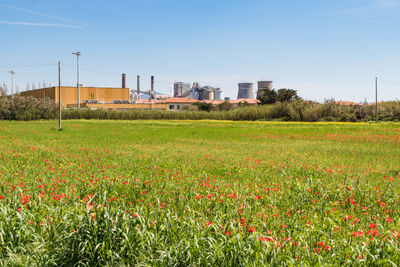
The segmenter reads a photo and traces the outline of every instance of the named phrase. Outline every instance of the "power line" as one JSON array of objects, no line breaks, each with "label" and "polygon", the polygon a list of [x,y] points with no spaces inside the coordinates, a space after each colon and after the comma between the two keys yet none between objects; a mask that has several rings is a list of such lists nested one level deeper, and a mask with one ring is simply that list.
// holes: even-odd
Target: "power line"
[{"label": "power line", "polygon": [[378,79],[378,80],[383,82],[388,83],[399,85],[400,85],[400,82],[389,81],[387,80]]},{"label": "power line", "polygon": [[[81,70],[85,70],[87,71],[94,72],[98,73],[103,74],[114,76],[119,76],[122,74],[119,74],[103,71],[98,70],[94,69],[80,67]],[[71,68],[75,68],[77,67],[72,65],[66,64],[63,63],[62,66],[71,67]]]},{"label": "power line", "polygon": [[24,68],[33,67],[50,66],[54,66],[58,65],[54,63],[50,63],[48,64],[39,64],[25,65],[21,65],[5,66],[0,66],[0,68]]}]

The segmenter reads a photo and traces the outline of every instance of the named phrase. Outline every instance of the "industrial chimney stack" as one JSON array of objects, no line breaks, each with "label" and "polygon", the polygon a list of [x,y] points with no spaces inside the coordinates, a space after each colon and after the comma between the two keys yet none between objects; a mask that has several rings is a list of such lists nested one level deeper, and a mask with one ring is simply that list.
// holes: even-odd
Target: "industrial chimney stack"
[{"label": "industrial chimney stack", "polygon": [[126,88],[126,75],[124,72],[122,75],[122,88]]},{"label": "industrial chimney stack", "polygon": [[139,100],[141,99],[140,84],[140,77],[141,76],[137,75],[137,99]]},{"label": "industrial chimney stack", "polygon": [[150,95],[152,99],[155,99],[154,83],[154,76],[151,76],[151,90]]}]

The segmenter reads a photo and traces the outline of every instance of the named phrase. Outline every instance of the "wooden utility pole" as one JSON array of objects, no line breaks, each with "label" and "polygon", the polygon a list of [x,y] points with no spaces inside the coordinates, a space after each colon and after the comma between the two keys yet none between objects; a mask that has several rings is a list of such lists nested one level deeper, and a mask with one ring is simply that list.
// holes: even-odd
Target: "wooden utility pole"
[{"label": "wooden utility pole", "polygon": [[62,127],[61,122],[62,116],[61,99],[61,73],[60,60],[58,63],[58,94],[59,110],[59,129],[60,131]]}]

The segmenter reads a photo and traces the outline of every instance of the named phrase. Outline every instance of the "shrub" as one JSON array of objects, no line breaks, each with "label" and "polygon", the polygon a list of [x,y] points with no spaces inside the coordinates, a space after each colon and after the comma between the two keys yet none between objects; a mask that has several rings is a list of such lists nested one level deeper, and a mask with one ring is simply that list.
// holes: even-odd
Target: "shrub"
[{"label": "shrub", "polygon": [[21,120],[25,121],[30,120],[49,119],[53,119],[57,118],[58,113],[58,109],[54,103],[49,99],[39,99],[31,97],[23,97],[18,95],[14,95],[14,97],[4,96],[0,98],[0,120]]},{"label": "shrub", "polygon": [[[209,112],[196,110],[191,107],[182,112],[175,112],[160,110],[138,110],[116,111],[94,110],[83,109],[79,110],[65,110],[63,113],[63,119],[107,119],[138,120],[162,119],[169,120],[208,120],[206,119],[219,120],[250,121],[263,120],[298,121],[307,121],[311,122],[318,121],[346,121],[350,122],[361,121],[370,121],[375,119],[375,109],[373,105],[362,105],[342,106],[328,99],[324,104],[300,101],[280,103],[258,106],[249,106],[228,110],[213,110]],[[379,108],[380,120],[387,121],[396,121],[400,120],[400,106],[399,102],[389,102],[381,104]]]},{"label": "shrub", "polygon": [[221,111],[225,111],[234,109],[234,104],[231,103],[227,101],[225,101],[220,104],[216,106],[217,110]]},{"label": "shrub", "polygon": [[[186,107],[183,112],[174,112],[163,110],[153,110],[143,109],[114,111],[82,109],[67,109],[63,111],[63,119],[87,119],[110,120],[224,120],[245,121],[268,120],[295,121],[342,121],[346,122],[365,121],[371,121],[375,120],[375,105],[366,104],[345,106],[338,104],[333,100],[326,100],[323,104],[312,102],[301,101],[288,102],[256,106],[248,106],[233,108],[230,103],[224,102],[215,108],[210,104],[202,103]],[[58,110],[55,104],[48,99],[37,99],[30,97],[13,96],[14,98],[4,96],[0,98],[0,120],[23,120],[56,119],[58,116]],[[400,101],[392,101],[379,104],[379,120],[384,121],[400,121]]]},{"label": "shrub", "polygon": [[212,104],[208,103],[200,102],[198,102],[194,104],[198,109],[198,110],[202,111],[206,111],[209,112],[213,110],[214,110],[214,106]]}]

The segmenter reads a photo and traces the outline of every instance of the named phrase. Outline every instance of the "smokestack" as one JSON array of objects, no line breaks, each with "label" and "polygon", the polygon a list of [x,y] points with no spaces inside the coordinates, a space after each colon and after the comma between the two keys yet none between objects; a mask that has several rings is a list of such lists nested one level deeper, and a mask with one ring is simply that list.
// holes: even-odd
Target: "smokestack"
[{"label": "smokestack", "polygon": [[154,85],[154,76],[151,76],[151,98],[155,99],[153,98],[155,98]]},{"label": "smokestack", "polygon": [[126,88],[126,75],[124,72],[122,75],[122,88]]},{"label": "smokestack", "polygon": [[141,76],[137,75],[137,99],[140,100],[141,98],[140,93],[141,95],[140,88],[140,77]]}]

